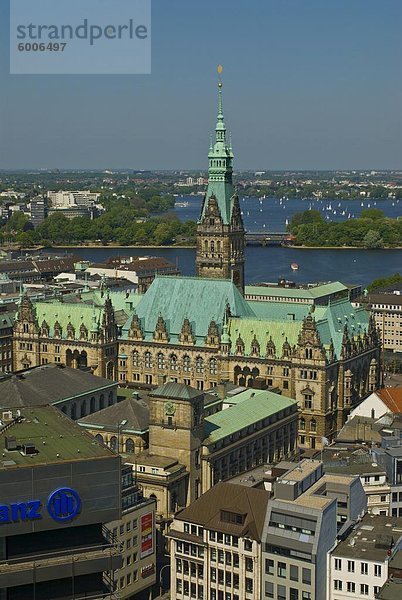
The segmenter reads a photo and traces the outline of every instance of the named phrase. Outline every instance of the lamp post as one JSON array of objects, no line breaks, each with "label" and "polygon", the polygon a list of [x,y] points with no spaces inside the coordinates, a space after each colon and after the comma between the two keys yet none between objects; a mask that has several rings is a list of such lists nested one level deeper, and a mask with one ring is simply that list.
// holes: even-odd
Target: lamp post
[{"label": "lamp post", "polygon": [[123,420],[118,424],[117,431],[118,435],[117,444],[118,455],[120,455],[120,446],[121,428],[123,427],[127,424],[127,420]]}]

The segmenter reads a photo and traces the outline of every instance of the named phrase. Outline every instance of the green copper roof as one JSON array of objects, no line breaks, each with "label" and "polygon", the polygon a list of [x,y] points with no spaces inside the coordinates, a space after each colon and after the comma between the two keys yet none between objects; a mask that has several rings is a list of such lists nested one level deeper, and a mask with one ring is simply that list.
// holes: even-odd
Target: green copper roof
[{"label": "green copper roof", "polygon": [[[245,345],[245,355],[251,355],[251,343],[255,335],[260,347],[260,357],[266,356],[266,344],[271,338],[275,346],[277,358],[282,356],[282,347],[286,339],[291,346],[298,344],[298,335],[302,328],[304,318],[312,309],[312,315],[316,322],[317,328],[322,344],[328,350],[332,340],[335,354],[339,359],[341,349],[344,330],[346,324],[350,337],[355,337],[367,331],[369,322],[369,315],[364,308],[354,308],[348,298],[342,298],[336,301],[329,302],[325,305],[299,305],[288,303],[284,304],[275,302],[248,302],[258,315],[264,313],[271,318],[230,318],[229,323],[229,333],[231,340],[231,355],[236,353],[236,341],[239,333]],[[295,315],[294,321],[288,315],[291,306]],[[260,305],[261,310],[255,309],[256,305]],[[261,306],[265,304],[265,312]]]},{"label": "green copper roof", "polygon": [[200,220],[204,217],[210,199],[213,195],[216,199],[221,216],[224,224],[229,224],[231,219],[233,207],[236,197],[232,179],[232,172],[233,154],[231,146],[227,141],[222,102],[222,84],[219,84],[219,90],[218,113],[216,129],[215,142],[213,146],[211,145],[208,156],[209,160],[208,182],[208,186],[203,205]]},{"label": "green copper roof", "polygon": [[128,313],[133,308],[135,308],[143,296],[134,292],[127,295],[126,291],[110,291],[102,293],[98,290],[93,291],[81,292],[81,299],[83,303],[99,306],[103,307],[107,295],[110,299],[115,311],[124,310]]},{"label": "green copper roof", "polygon": [[302,327],[302,321],[276,321],[252,319],[248,318],[247,319],[231,318],[229,321],[229,332],[232,344],[232,354],[236,354],[236,341],[239,335],[240,335],[245,345],[245,355],[251,355],[251,343],[255,336],[260,346],[260,356],[265,357],[267,343],[271,338],[275,345],[276,351],[276,356],[281,356],[283,343],[287,340],[291,346],[296,345],[298,340],[298,335]]},{"label": "green copper roof", "polygon": [[308,302],[331,294],[348,291],[348,288],[340,282],[331,282],[325,284],[319,285],[305,289],[295,288],[285,288],[277,286],[256,286],[250,285],[245,287],[245,295],[268,296],[281,298],[298,299],[304,299]]},{"label": "green copper roof", "polygon": [[90,332],[93,325],[93,316],[97,325],[100,325],[103,311],[103,307],[95,307],[81,303],[66,303],[55,300],[48,302],[35,302],[34,306],[36,310],[39,327],[45,321],[48,323],[51,338],[54,334],[54,325],[57,320],[62,328],[62,339],[66,339],[67,335],[67,326],[70,322],[75,330],[75,338],[79,338],[79,331],[82,323]]},{"label": "green copper roof", "polygon": [[[244,317],[253,317],[253,312],[245,301],[234,284],[228,280],[210,279],[186,277],[157,276],[138,305],[136,310],[146,339],[151,340],[153,336],[159,315],[163,317],[169,334],[170,342],[177,341],[182,329],[184,318],[189,319],[193,334],[196,338],[196,344],[203,345],[211,320],[215,321],[220,332],[227,307],[229,307],[231,314]],[[123,339],[127,338],[132,319],[132,316],[123,328]]]},{"label": "green copper roof", "polygon": [[214,443],[247,427],[278,412],[295,405],[295,401],[284,396],[265,390],[255,390],[254,396],[250,395],[245,401],[218,412],[206,418],[204,422],[206,438],[203,443],[209,444]]},{"label": "green copper roof", "polygon": [[258,318],[263,319],[279,321],[285,320],[286,321],[291,320],[302,321],[307,315],[311,307],[311,304],[307,303],[283,302],[269,301],[246,301]]},{"label": "green copper roof", "polygon": [[369,313],[363,308],[354,308],[348,300],[344,301],[341,300],[336,302],[332,302],[325,306],[316,306],[313,315],[317,323],[317,329],[319,333],[321,341],[327,348],[332,340],[334,347],[335,356],[339,357],[341,352],[343,335],[344,329],[346,324],[350,337],[356,337],[360,334],[367,332],[369,323]]}]

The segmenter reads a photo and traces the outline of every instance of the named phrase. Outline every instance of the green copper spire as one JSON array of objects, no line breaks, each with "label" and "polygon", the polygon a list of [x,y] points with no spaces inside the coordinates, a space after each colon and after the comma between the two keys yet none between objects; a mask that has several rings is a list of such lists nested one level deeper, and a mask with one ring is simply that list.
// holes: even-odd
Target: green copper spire
[{"label": "green copper spire", "polygon": [[[210,145],[208,156],[209,161],[208,182],[208,186],[202,213],[201,220],[202,220],[210,198],[213,197],[216,199],[221,215],[224,224],[229,224],[231,219],[235,192],[232,179],[233,167],[233,154],[231,146],[231,141],[227,144],[226,128],[223,110],[223,85],[221,80],[219,80],[218,87],[218,110],[217,121],[215,131],[215,143]],[[218,67],[218,71],[221,75],[221,71]]]}]

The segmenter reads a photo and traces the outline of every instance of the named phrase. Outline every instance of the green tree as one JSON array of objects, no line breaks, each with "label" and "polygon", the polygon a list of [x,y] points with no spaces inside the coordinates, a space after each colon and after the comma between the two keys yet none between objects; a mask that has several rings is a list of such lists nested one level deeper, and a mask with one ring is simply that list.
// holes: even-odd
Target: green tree
[{"label": "green tree", "polygon": [[370,229],[364,237],[363,240],[363,245],[364,247],[369,249],[382,248],[384,247],[384,243],[379,232],[372,229]]},{"label": "green tree", "polygon": [[361,211],[361,218],[371,219],[373,220],[384,219],[385,217],[384,213],[381,209],[375,208],[366,208]]}]

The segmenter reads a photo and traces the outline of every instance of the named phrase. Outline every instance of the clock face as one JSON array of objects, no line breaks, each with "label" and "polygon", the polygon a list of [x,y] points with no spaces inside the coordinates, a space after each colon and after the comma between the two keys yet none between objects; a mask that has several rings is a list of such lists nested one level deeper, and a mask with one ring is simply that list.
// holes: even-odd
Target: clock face
[{"label": "clock face", "polygon": [[175,414],[176,410],[176,408],[173,402],[167,401],[164,406],[165,410],[165,414],[168,416],[172,416]]}]

